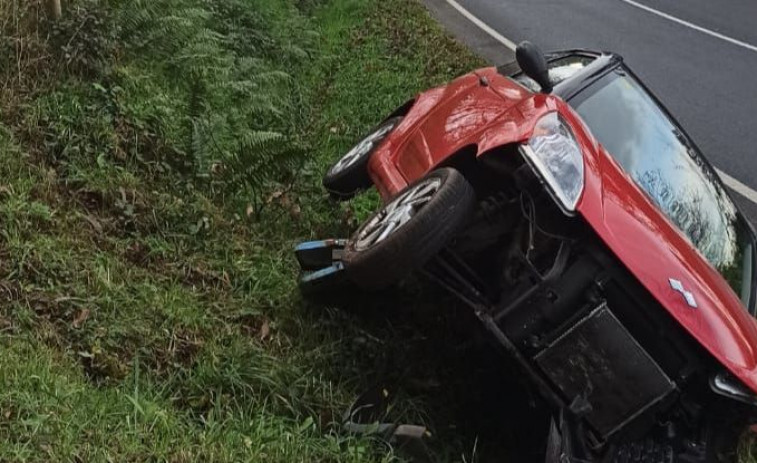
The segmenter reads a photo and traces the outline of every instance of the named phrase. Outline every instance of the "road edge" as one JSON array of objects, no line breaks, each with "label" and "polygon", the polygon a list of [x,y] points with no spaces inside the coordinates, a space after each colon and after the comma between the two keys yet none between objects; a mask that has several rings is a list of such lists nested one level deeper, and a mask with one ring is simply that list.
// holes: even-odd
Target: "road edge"
[{"label": "road edge", "polygon": [[[500,64],[514,60],[514,43],[496,31],[490,26],[453,0],[422,0],[432,17],[438,21],[455,39],[492,64]],[[757,222],[757,192],[734,177],[717,168],[714,168],[723,182],[737,198],[745,200],[749,203],[742,206],[752,222]]]},{"label": "road edge", "polygon": [[[490,63],[498,65],[515,60],[513,43],[476,18],[472,15],[467,16],[462,12],[468,12],[453,0],[421,0],[434,19],[459,42]],[[479,21],[481,25],[475,22]]]}]

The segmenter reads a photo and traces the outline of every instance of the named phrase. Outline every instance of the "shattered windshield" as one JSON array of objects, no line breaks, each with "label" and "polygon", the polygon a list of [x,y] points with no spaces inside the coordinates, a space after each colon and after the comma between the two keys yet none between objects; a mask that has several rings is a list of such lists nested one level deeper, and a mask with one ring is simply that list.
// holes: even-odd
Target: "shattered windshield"
[{"label": "shattered windshield", "polygon": [[572,100],[571,104],[587,124],[596,138],[660,209],[689,239],[700,252],[722,274],[747,307],[751,294],[753,274],[752,269],[754,252],[748,226],[716,177],[714,172],[644,89],[636,81],[621,70],[616,70]]}]

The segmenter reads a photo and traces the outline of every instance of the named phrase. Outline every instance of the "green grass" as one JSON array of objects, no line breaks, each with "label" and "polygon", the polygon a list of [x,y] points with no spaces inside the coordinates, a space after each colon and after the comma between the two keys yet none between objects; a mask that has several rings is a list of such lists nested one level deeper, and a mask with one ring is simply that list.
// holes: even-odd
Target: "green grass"
[{"label": "green grass", "polygon": [[325,166],[384,115],[419,91],[480,65],[480,61],[444,35],[418,4],[401,0],[224,0],[162,0],[158,2],[82,1],[66,3],[66,18],[58,25],[47,24],[38,3],[15,0],[0,5],[0,60],[18,64],[0,71],[0,449],[0,461],[390,461],[400,457],[379,440],[345,435],[337,424],[349,401],[377,381],[392,381],[399,396],[390,418],[425,422],[440,438],[435,447],[440,459],[470,458],[477,430],[460,434],[453,427],[458,407],[436,382],[454,375],[464,356],[454,352],[441,357],[426,320],[404,310],[421,306],[422,287],[401,288],[379,301],[361,296],[343,310],[302,301],[296,287],[297,269],[290,250],[301,239],[346,235],[376,203],[372,194],[340,206],[329,201],[319,185]]}]

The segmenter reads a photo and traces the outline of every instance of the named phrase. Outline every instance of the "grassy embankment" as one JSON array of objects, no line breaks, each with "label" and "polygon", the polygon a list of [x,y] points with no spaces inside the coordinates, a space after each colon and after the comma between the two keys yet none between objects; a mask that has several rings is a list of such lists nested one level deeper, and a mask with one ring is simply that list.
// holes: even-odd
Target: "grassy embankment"
[{"label": "grassy embankment", "polygon": [[[427,338],[395,311],[385,320],[380,307],[416,304],[415,289],[399,291],[382,302],[360,300],[356,305],[371,305],[372,322],[353,312],[309,305],[299,299],[291,247],[300,239],[347,234],[375,203],[371,197],[339,206],[329,202],[318,184],[324,167],[384,114],[416,92],[481,64],[442,33],[419,5],[403,0],[128,0],[74,0],[65,3],[64,19],[51,25],[37,1],[0,1],[0,461],[207,460],[296,461],[390,461],[396,456],[377,441],[344,436],[334,424],[350,400],[377,378],[391,377],[401,393],[394,417],[425,421],[443,436],[457,434],[448,427],[457,405],[438,384],[440,373],[454,368]],[[472,454],[473,440],[463,436],[440,446],[442,458]]]}]

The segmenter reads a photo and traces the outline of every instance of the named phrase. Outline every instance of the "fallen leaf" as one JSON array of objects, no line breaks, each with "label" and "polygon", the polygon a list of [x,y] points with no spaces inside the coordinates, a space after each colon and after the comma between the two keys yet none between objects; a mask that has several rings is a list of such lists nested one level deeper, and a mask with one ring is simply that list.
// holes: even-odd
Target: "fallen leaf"
[{"label": "fallen leaf", "polygon": [[102,225],[97,219],[90,215],[85,215],[84,217],[97,233],[100,234],[103,232],[103,227]]},{"label": "fallen leaf", "polygon": [[271,329],[270,326],[270,322],[266,319],[265,319],[262,324],[259,331],[259,339],[262,341],[266,340],[269,337]]},{"label": "fallen leaf", "polygon": [[83,323],[87,320],[90,314],[90,310],[85,308],[85,309],[80,310],[76,317],[74,319],[72,323],[73,327],[77,329],[81,327]]},{"label": "fallen leaf", "polygon": [[221,162],[216,162],[211,165],[210,170],[212,174],[217,174],[215,175],[222,173],[224,170],[224,166]]},{"label": "fallen leaf", "polygon": [[284,195],[284,200],[286,199],[285,195],[285,191],[278,189],[279,190],[274,190],[266,199],[266,203],[269,204],[273,203],[275,201],[281,201],[281,199]]}]

